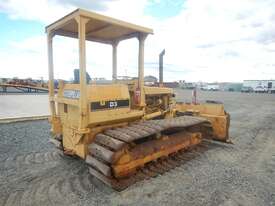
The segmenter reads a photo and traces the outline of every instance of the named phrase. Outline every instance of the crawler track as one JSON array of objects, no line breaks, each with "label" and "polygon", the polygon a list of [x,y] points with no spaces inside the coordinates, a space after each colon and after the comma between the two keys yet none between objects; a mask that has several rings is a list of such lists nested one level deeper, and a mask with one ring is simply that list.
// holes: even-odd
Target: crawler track
[{"label": "crawler track", "polygon": [[[89,154],[85,160],[89,167],[89,172],[94,176],[113,188],[120,191],[141,180],[156,176],[164,173],[180,165],[184,161],[190,159],[190,155],[185,154],[185,151],[190,149],[201,142],[201,127],[208,122],[204,118],[188,116],[182,116],[177,118],[146,121],[137,123],[133,123],[128,126],[119,128],[109,129],[97,135],[94,142],[89,146]],[[132,160],[125,164],[121,164],[121,159],[128,157]],[[194,132],[195,128],[199,128],[198,133]],[[199,145],[202,148],[206,145]],[[192,133],[188,132],[190,129]],[[125,173],[123,174],[125,167]]]},{"label": "crawler track", "polygon": [[91,167],[89,167],[89,173],[108,184],[112,184],[111,185],[115,190],[120,191],[124,190],[128,187],[140,181],[152,178],[154,178],[167,172],[191,160],[196,158],[204,152],[208,150],[210,148],[207,141],[203,141],[201,144],[193,148],[189,148],[188,150],[182,150],[174,154],[156,161],[148,163],[144,168],[140,168],[133,176],[127,178],[121,179],[106,179],[106,177],[95,169]]},{"label": "crawler track", "polygon": [[140,169],[132,176],[128,178],[122,179],[110,179],[103,181],[107,178],[106,177],[96,170],[91,167],[89,167],[89,171],[90,173],[106,183],[107,180],[112,186],[115,190],[120,191],[121,191],[134,184],[137,182],[162,175],[167,172],[201,155],[197,153],[202,153],[210,148],[208,146],[207,144],[202,144],[197,146],[195,147],[197,148],[191,148],[188,150],[180,151],[175,154],[169,156],[165,158],[152,162],[148,163],[145,167]]}]

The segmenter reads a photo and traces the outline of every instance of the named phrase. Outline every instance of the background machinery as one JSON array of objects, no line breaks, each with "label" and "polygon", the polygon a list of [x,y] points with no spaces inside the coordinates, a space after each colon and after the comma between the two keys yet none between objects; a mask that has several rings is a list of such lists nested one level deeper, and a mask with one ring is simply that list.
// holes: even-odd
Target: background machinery
[{"label": "background machinery", "polygon": [[[113,188],[120,190],[125,188],[145,176],[153,176],[152,170],[164,171],[168,168],[173,168],[173,164],[177,164],[177,154],[202,142],[202,138],[208,138],[228,142],[229,115],[225,112],[222,104],[187,104],[174,102],[173,89],[162,87],[161,82],[159,87],[150,87],[144,86],[144,45],[147,35],[154,33],[151,29],[139,26],[81,9],[77,9],[61,19],[46,27],[48,42],[49,86],[49,98],[51,115],[50,120],[54,137],[52,141],[59,145],[65,154],[76,155],[84,159],[88,166],[91,174]],[[55,34],[79,39],[79,83],[72,84],[59,80],[57,95],[54,91],[54,77],[52,41]],[[112,71],[113,83],[104,85],[89,84],[86,75],[86,41],[93,41],[112,45]],[[130,38],[137,38],[139,43],[138,62],[138,78],[131,80],[117,80],[117,47],[119,42]]]}]

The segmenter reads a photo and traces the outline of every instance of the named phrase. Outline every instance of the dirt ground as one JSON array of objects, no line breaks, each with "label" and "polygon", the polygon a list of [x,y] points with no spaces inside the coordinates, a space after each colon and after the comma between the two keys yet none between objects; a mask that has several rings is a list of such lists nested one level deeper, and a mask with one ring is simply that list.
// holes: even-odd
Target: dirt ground
[{"label": "dirt ground", "polygon": [[[226,206],[249,205],[275,205],[275,95],[263,94],[244,94],[232,92],[198,92],[199,100],[212,100],[223,101],[226,109],[231,115],[230,137],[235,144],[231,145],[218,144],[190,161],[171,171],[155,178],[140,182],[119,193],[109,189],[89,175],[84,163],[75,158],[61,156],[48,142],[50,126],[46,121],[39,121],[4,124],[0,124],[0,205],[193,205],[222,205]],[[190,101],[191,91],[176,90],[178,101]]]},{"label": "dirt ground", "polygon": [[34,116],[49,115],[48,96],[47,94],[24,94],[16,93],[6,94],[0,93],[0,119],[3,118],[12,118],[25,117]]}]

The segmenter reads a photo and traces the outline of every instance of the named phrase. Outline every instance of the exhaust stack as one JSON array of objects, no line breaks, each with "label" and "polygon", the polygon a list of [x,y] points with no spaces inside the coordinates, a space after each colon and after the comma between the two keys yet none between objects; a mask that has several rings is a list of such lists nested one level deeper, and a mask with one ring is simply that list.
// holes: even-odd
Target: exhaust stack
[{"label": "exhaust stack", "polygon": [[165,49],[163,49],[163,50],[159,55],[159,86],[162,87],[163,85],[163,57],[165,54]]}]

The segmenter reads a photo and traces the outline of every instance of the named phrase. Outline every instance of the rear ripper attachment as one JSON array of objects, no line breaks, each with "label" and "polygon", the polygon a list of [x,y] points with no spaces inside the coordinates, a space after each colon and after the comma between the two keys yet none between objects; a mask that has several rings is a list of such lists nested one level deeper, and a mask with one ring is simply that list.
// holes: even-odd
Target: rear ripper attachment
[{"label": "rear ripper attachment", "polygon": [[86,158],[86,162],[89,166],[89,172],[100,180],[117,190],[122,190],[139,180],[149,176],[155,176],[179,165],[179,161],[176,161],[178,153],[201,143],[204,134],[197,131],[205,131],[210,128],[205,126],[205,130],[200,129],[208,122],[205,118],[188,116],[175,117],[177,118],[155,120],[151,120],[137,123],[133,123],[125,127],[110,129],[106,130],[102,133],[97,134],[94,143],[89,145],[89,154]]}]

